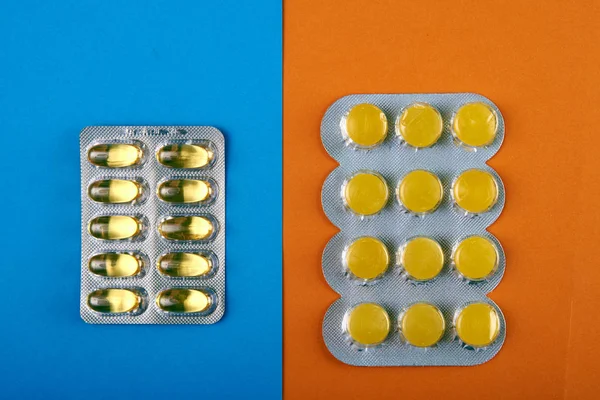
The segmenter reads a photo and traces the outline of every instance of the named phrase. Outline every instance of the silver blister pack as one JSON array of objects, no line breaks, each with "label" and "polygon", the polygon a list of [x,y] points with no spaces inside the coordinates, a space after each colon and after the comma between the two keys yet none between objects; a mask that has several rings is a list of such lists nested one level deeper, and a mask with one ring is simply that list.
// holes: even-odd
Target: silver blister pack
[{"label": "silver blister pack", "polygon": [[206,126],[91,126],[83,129],[80,136],[81,196],[81,283],[80,314],[85,322],[96,324],[211,324],[221,320],[225,310],[225,146],[223,134],[217,128]]},{"label": "silver blister pack", "polygon": [[[321,122],[321,138],[326,150],[340,165],[326,177],[322,190],[322,206],[329,220],[341,230],[325,246],[322,259],[323,272],[328,284],[341,296],[327,309],[322,326],[323,337],[328,350],[343,363],[359,366],[467,366],[481,364],[493,358],[503,345],[506,334],[505,319],[499,307],[486,296],[499,284],[505,270],[505,256],[500,242],[485,229],[500,216],[505,200],[504,187],[499,175],[485,163],[499,150],[504,138],[504,121],[496,105],[481,95],[469,93],[448,94],[378,94],[350,95],[339,99],[328,108]],[[432,145],[414,148],[399,134],[401,115],[416,103],[433,107],[441,118],[439,139]],[[434,211],[426,213],[412,212],[400,200],[409,186],[402,186],[410,172],[417,170],[429,171],[439,178],[443,194]],[[377,145],[357,146],[348,136],[350,112],[356,105],[375,105],[389,122],[384,137]],[[347,192],[352,178],[363,173],[369,173],[380,177],[389,187],[389,196],[380,210],[372,215],[357,215],[348,196],[361,196],[358,185],[355,192]],[[496,197],[492,205],[484,212],[469,212],[457,205],[476,206],[464,202],[462,189],[474,181],[457,177],[472,169],[495,182]],[[463,106],[472,104],[489,111],[490,118],[495,118],[495,129],[492,141],[484,146],[468,146],[456,134],[468,135],[469,125],[458,125],[469,117],[478,118],[478,114],[456,113]],[[349,262],[369,268],[377,264],[381,258],[365,261],[364,254],[349,246],[364,238],[376,238],[389,253],[388,268],[373,279],[357,278],[349,268]],[[418,248],[405,260],[407,245],[415,238],[433,239],[441,250],[440,270],[432,279],[416,279],[403,264],[426,265],[431,250]],[[470,279],[458,272],[455,260],[460,260],[462,271],[472,267],[477,255],[489,261],[490,249],[495,249],[495,265],[488,275],[480,279],[475,278],[479,264],[467,272]],[[380,315],[382,308],[389,318],[372,324],[364,319],[366,315]],[[441,320],[422,324],[417,318],[428,318],[436,308]],[[478,189],[472,189],[470,201],[487,201],[487,197],[477,198]],[[408,312],[416,304],[428,305],[421,315],[418,306]],[[363,304],[377,305],[380,309],[363,307],[360,311],[358,306]],[[382,327],[389,326],[389,334],[377,333]],[[363,128],[368,126],[364,120],[359,120]],[[349,248],[356,252],[349,258]],[[473,236],[479,241],[466,241]],[[374,251],[366,246],[361,251]]]}]

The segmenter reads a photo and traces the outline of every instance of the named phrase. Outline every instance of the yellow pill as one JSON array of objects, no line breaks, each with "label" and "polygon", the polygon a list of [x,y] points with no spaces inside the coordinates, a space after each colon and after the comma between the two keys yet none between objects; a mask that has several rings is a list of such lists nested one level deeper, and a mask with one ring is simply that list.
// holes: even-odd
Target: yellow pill
[{"label": "yellow pill", "polygon": [[400,327],[401,332],[407,343],[417,347],[430,347],[438,343],[444,334],[445,328],[445,321],[443,315],[439,309],[433,305],[428,303],[416,303],[407,308],[401,316]]},{"label": "yellow pill", "polygon": [[486,303],[472,303],[460,310],[455,319],[455,329],[460,340],[467,345],[474,347],[484,347],[493,343],[499,335],[500,327],[500,321],[499,316],[495,308]]},{"label": "yellow pill", "polygon": [[382,210],[387,203],[389,194],[387,185],[384,179],[379,174],[367,172],[360,172],[351,177],[346,183],[343,191],[345,204],[356,214],[366,216],[375,214]]},{"label": "yellow pill", "polygon": [[143,152],[139,146],[132,144],[112,143],[114,144],[99,144],[90,148],[88,152],[88,159],[91,164],[101,167],[116,168],[121,168],[133,166],[138,164],[142,161]]},{"label": "yellow pill", "polygon": [[196,203],[204,201],[208,199],[212,196],[213,190],[209,182],[202,180],[179,179],[177,180],[171,180],[163,182],[158,186],[157,193],[158,197],[165,202],[174,203]]},{"label": "yellow pill", "polygon": [[143,262],[141,258],[133,254],[127,253],[119,253],[113,252],[111,253],[104,253],[95,255],[89,259],[88,267],[91,272],[96,275],[108,277],[127,277],[137,275],[141,270],[143,266]]},{"label": "yellow pill", "polygon": [[396,121],[396,133],[409,145],[416,148],[424,148],[429,147],[436,143],[442,134],[443,128],[443,121],[441,115],[437,109],[426,103],[413,103],[404,109]]},{"label": "yellow pill", "polygon": [[468,280],[475,281],[484,280],[493,274],[497,269],[499,262],[499,254],[495,244],[485,237],[479,236],[470,236],[459,243],[455,248],[452,256],[454,265],[459,273]]},{"label": "yellow pill", "polygon": [[452,193],[453,199],[457,206],[469,213],[475,214],[489,211],[496,203],[498,199],[498,185],[493,175],[486,171],[475,169],[471,169],[463,172],[459,176],[454,182],[452,188]]},{"label": "yellow pill", "polygon": [[389,264],[389,253],[384,243],[377,239],[372,237],[362,237],[351,243],[346,250],[345,255],[345,262],[346,266],[352,275],[360,279],[367,280],[375,279],[385,273]]},{"label": "yellow pill", "polygon": [[400,250],[400,264],[410,279],[418,281],[425,281],[430,280],[438,276],[442,269],[444,264],[444,256],[443,251],[439,243],[434,240],[427,237],[416,237],[407,241]]},{"label": "yellow pill", "polygon": [[405,175],[399,185],[397,191],[397,196],[400,203],[404,208],[410,212],[417,214],[423,214],[430,213],[436,210],[442,201],[443,195],[443,187],[439,178],[434,174],[425,170],[414,170]]},{"label": "yellow pill", "polygon": [[165,275],[173,277],[198,277],[206,275],[212,270],[212,262],[210,258],[200,253],[172,252],[161,256],[158,262],[158,270]]},{"label": "yellow pill", "polygon": [[496,136],[498,128],[498,118],[494,110],[488,104],[480,102],[475,102],[462,105],[456,112],[452,121],[452,128],[453,134],[459,141],[468,146],[473,147],[479,147],[486,146],[492,143]]},{"label": "yellow pill", "polygon": [[390,331],[390,319],[388,314],[383,307],[373,303],[363,303],[353,307],[346,316],[345,325],[346,331],[352,340],[358,344],[366,347],[378,345],[386,339]]},{"label": "yellow pill", "polygon": [[102,216],[94,218],[89,222],[88,229],[89,233],[95,238],[107,240],[122,240],[134,238],[136,236],[141,232],[142,224],[137,218],[129,216],[119,215],[115,215],[111,216]]},{"label": "yellow pill", "polygon": [[131,180],[113,179],[95,181],[88,187],[88,195],[93,201],[101,203],[114,204],[130,203],[138,199],[142,193],[142,187],[140,183]]},{"label": "yellow pill", "polygon": [[178,288],[174,289],[169,289],[162,292],[157,296],[156,301],[157,306],[164,311],[176,313],[194,313],[203,312],[209,309],[212,304],[212,300],[211,296],[201,290],[182,288]]},{"label": "yellow pill", "polygon": [[376,106],[369,104],[360,104],[351,108],[347,114],[345,120],[345,133],[351,142],[358,147],[365,148],[371,148],[383,142],[387,134],[388,124],[385,114]]},{"label": "yellow pill", "polygon": [[162,165],[173,168],[203,168],[210,164],[214,158],[214,153],[209,147],[196,144],[171,144],[162,147],[157,154],[157,159]]},{"label": "yellow pill", "polygon": [[110,289],[100,289],[93,292],[88,295],[87,302],[88,306],[93,310],[100,313],[112,313],[116,314],[131,313],[137,311],[141,305],[142,297],[136,290],[128,289],[118,289],[112,288]]},{"label": "yellow pill", "polygon": [[212,235],[214,230],[213,223],[207,218],[199,216],[176,216],[174,217],[169,217],[160,223],[158,230],[163,237],[170,240],[194,241],[206,239]]}]

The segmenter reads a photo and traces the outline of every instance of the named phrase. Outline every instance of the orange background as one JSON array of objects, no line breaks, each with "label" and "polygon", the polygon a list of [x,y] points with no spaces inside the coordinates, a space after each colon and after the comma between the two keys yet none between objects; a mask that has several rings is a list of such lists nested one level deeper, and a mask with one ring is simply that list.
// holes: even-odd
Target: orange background
[{"label": "orange background", "polygon": [[[600,255],[597,242],[600,237],[600,152],[597,146],[600,129],[600,2],[586,1],[336,1],[287,0],[284,4],[284,394],[287,399],[385,398],[404,399],[442,398],[447,399],[600,399],[600,321]],[[322,277],[320,258],[326,243],[337,231],[324,215],[320,203],[320,190],[326,176],[337,166],[321,146],[319,123],[327,107],[342,95],[359,93],[481,92],[497,104],[506,121],[506,139],[499,153],[488,163],[501,175],[507,190],[506,206],[499,220],[489,229],[502,243],[508,256],[505,278],[490,296],[502,308],[507,320],[507,341],[495,359],[478,367],[413,367],[363,368],[344,365],[328,353],[320,334],[324,313],[337,296]]]}]

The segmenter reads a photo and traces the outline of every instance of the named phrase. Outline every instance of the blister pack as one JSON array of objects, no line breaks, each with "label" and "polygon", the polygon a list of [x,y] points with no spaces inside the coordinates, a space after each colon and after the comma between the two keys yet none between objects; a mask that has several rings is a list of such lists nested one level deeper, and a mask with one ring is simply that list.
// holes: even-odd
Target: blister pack
[{"label": "blister pack", "polygon": [[322,257],[323,273],[328,283],[341,297],[328,308],[323,321],[323,338],[330,352],[344,363],[360,366],[464,366],[481,364],[495,356],[503,344],[506,333],[505,319],[499,307],[486,296],[499,284],[505,269],[505,256],[499,241],[485,230],[499,217],[504,205],[504,187],[499,175],[485,164],[499,149],[504,137],[504,121],[498,108],[484,96],[468,93],[450,94],[396,94],[350,95],[337,100],[326,112],[321,122],[321,136],[325,149],[340,164],[326,179],[322,189],[322,203],[325,214],[340,230],[327,244]]},{"label": "blister pack", "polygon": [[225,158],[224,137],[217,128],[205,126],[89,126],[80,133],[81,191],[82,214],[81,281],[80,313],[85,322],[99,324],[211,324],[221,320],[225,309]]}]

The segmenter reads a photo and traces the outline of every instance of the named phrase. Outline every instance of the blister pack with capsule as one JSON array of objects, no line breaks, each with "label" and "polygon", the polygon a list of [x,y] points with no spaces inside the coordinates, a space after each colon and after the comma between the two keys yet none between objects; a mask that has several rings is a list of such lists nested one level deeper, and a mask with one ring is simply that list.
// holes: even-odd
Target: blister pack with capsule
[{"label": "blister pack with capsule", "polygon": [[503,345],[506,334],[505,319],[499,307],[486,296],[499,284],[505,270],[505,256],[500,242],[485,229],[499,217],[504,205],[504,187],[499,175],[485,163],[500,149],[504,136],[504,122],[498,107],[485,97],[470,93],[449,94],[396,94],[350,95],[337,100],[326,112],[321,125],[321,136],[325,149],[340,164],[325,180],[322,191],[322,204],[326,215],[340,230],[325,247],[322,259],[323,273],[328,283],[341,297],[327,309],[323,323],[323,338],[330,352],[344,363],[360,366],[465,366],[481,364],[495,356]]},{"label": "blister pack with capsule", "polygon": [[83,129],[80,136],[81,190],[82,213],[81,284],[80,313],[85,322],[97,324],[211,324],[221,320],[225,309],[225,158],[224,137],[217,128],[204,126],[92,126]]}]

